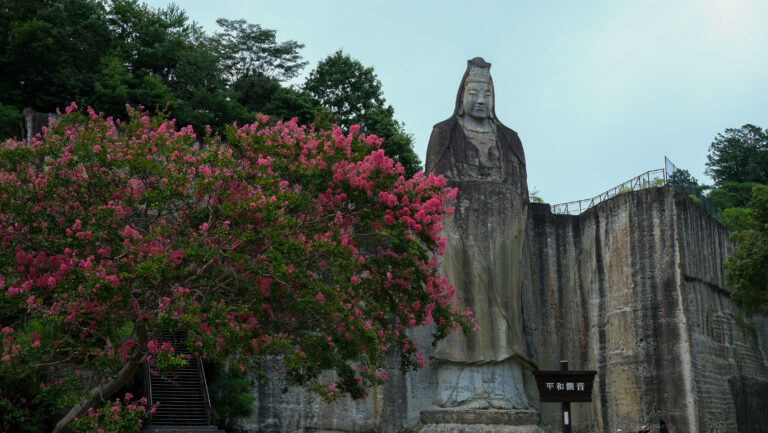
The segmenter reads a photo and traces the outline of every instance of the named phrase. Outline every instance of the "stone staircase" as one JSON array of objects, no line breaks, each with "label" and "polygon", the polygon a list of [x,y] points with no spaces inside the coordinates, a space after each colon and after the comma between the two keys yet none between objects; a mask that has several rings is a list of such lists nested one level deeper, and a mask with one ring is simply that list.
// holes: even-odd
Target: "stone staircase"
[{"label": "stone staircase", "polygon": [[[155,412],[151,417],[144,432],[159,433],[218,433],[222,431],[210,425],[209,416],[210,405],[205,377],[201,361],[193,358],[187,365],[167,373],[164,377],[150,374],[148,364],[146,368],[148,379],[148,397],[150,405],[159,404]],[[176,353],[189,354],[184,343],[184,334],[163,331],[158,342],[171,342]]]}]

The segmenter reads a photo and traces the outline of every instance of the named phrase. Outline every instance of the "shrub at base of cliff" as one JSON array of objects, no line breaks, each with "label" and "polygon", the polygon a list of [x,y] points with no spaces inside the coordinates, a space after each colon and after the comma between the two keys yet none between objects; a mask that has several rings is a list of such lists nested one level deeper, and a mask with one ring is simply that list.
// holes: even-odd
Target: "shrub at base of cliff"
[{"label": "shrub at base of cliff", "polygon": [[20,130],[21,114],[19,110],[14,107],[0,103],[0,137],[18,137],[20,134]]},{"label": "shrub at base of cliff", "polygon": [[234,419],[248,417],[252,413],[254,398],[251,393],[254,384],[245,373],[235,369],[228,368],[222,363],[217,362],[206,364],[205,369],[211,403],[211,423],[229,432],[230,424]]},{"label": "shrub at base of cliff", "polygon": [[755,184],[753,189],[748,216],[744,217],[747,221],[739,224],[742,228],[732,234],[732,239],[737,243],[735,248],[725,265],[728,284],[733,287],[732,299],[745,311],[750,314],[768,315],[768,186]]},{"label": "shrub at base of cliff", "polygon": [[[469,313],[457,310],[452,288],[438,271],[445,242],[439,235],[447,201],[456,195],[440,177],[417,175],[407,180],[401,167],[385,156],[376,137],[362,135],[353,125],[348,136],[336,131],[319,131],[290,122],[269,126],[264,115],[255,124],[229,128],[225,143],[216,136],[197,137],[190,127],[176,128],[174,122],[150,117],[134,110],[126,124],[72,106],[54,128],[28,143],[8,140],[0,148],[0,340],[0,408],[13,407],[14,430],[27,418],[44,426],[57,420],[55,432],[115,402],[114,395],[146,359],[158,370],[184,364],[189,358],[175,353],[170,343],[158,343],[157,330],[185,330],[188,351],[204,360],[229,361],[232,368],[266,377],[261,360],[279,355],[286,367],[284,380],[310,389],[331,400],[343,395],[362,399],[369,388],[382,382],[383,355],[399,354],[403,371],[423,365],[420,349],[405,331],[434,322],[436,340],[460,326],[467,330]],[[326,370],[335,371],[336,383],[324,383],[319,376]],[[47,392],[59,395],[54,402],[41,400]]]}]

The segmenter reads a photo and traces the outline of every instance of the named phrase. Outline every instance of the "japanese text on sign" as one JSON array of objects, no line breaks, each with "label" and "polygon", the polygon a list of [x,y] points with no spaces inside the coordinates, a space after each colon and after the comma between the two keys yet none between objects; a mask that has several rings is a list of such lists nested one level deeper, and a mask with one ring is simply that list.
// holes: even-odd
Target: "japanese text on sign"
[{"label": "japanese text on sign", "polygon": [[585,382],[564,382],[566,383],[560,382],[547,382],[545,386],[546,386],[547,390],[554,390],[563,391],[561,390],[570,391],[585,391]]}]

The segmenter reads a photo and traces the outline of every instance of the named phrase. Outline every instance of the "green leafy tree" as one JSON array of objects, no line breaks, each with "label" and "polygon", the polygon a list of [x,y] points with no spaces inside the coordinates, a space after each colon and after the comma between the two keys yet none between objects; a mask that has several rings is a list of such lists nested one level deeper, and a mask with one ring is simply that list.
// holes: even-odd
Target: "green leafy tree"
[{"label": "green leafy tree", "polygon": [[301,123],[309,123],[323,113],[319,103],[303,90],[283,86],[281,82],[296,76],[306,64],[298,51],[304,46],[295,41],[277,42],[276,31],[240,20],[218,20],[222,30],[208,37],[199,26],[190,22],[184,11],[176,5],[155,9],[137,0],[42,0],[16,1],[0,0],[0,112],[0,133],[5,137],[19,135],[19,114],[25,106],[43,112],[52,112],[74,100],[109,115],[123,118],[127,116],[126,105],[143,106],[155,111],[169,113],[182,125],[190,124],[200,131],[209,125],[219,132],[232,122],[248,123],[260,112],[285,121],[296,116]]},{"label": "green leafy tree", "polygon": [[179,75],[175,73],[182,57],[193,50],[181,48],[192,46],[191,36],[195,26],[189,25],[183,12],[174,6],[158,10],[153,10],[135,0],[114,0],[109,3],[95,0],[50,0],[46,1],[2,2],[3,15],[0,19],[0,103],[20,111],[27,106],[37,111],[51,112],[74,101],[92,106],[110,115],[125,116],[125,104],[144,105],[162,109],[175,100],[167,85]]},{"label": "green leafy tree", "polygon": [[741,232],[749,230],[755,230],[759,229],[759,224],[754,219],[751,207],[734,207],[725,209],[722,211],[723,223],[732,231],[737,231]]},{"label": "green leafy tree", "polygon": [[[219,117],[220,107],[211,107],[209,112],[200,108],[200,104],[211,101],[210,95],[212,89],[221,90],[221,73],[217,65],[212,66],[210,50],[206,47],[200,28],[188,22],[186,14],[173,4],[164,9],[152,9],[137,0],[113,0],[107,17],[116,40],[116,46],[105,61],[95,84],[97,91],[96,101],[102,104],[93,104],[96,109],[122,117],[126,114],[125,105],[140,105],[157,110],[170,110],[180,123],[203,127]],[[219,99],[226,99],[226,94]]]},{"label": "green leafy tree", "polygon": [[101,64],[101,57],[112,48],[114,41],[102,2],[94,0],[6,1],[0,3],[0,81],[0,103],[14,107],[20,112],[24,107],[31,107],[38,111],[52,111],[74,100],[81,102],[89,100],[94,94],[93,80]]},{"label": "green leafy tree", "polygon": [[195,27],[190,38],[190,43],[185,46],[175,71],[175,78],[168,85],[174,97],[170,111],[181,125],[191,124],[196,129],[202,131],[209,125],[215,129],[220,130],[234,121],[243,121],[248,117],[245,108],[234,99],[228,85],[224,71],[223,65],[216,53],[211,39],[204,34],[201,29]]},{"label": "green leafy tree", "polygon": [[304,45],[292,40],[278,43],[276,39],[276,30],[263,29],[260,25],[249,23],[242,19],[234,20],[220,18],[215,21],[224,30],[214,34],[212,39],[231,83],[256,75],[267,77],[279,81],[284,81],[295,77],[309,62],[303,61],[299,51]]},{"label": "green leafy tree", "polygon": [[0,137],[18,137],[20,134],[20,128],[21,114],[16,107],[7,105],[0,104]]},{"label": "green leafy tree", "polygon": [[226,364],[219,362],[210,362],[205,364],[205,373],[211,401],[211,422],[228,432],[234,419],[247,417],[252,413],[254,398],[251,393],[254,385],[253,381],[249,379],[248,375],[238,369],[228,368]]},{"label": "green leafy tree", "polygon": [[319,102],[310,96],[306,91],[292,87],[284,87],[277,79],[258,74],[238,79],[232,86],[233,96],[237,102],[244,106],[249,113],[260,113],[268,115],[277,120],[289,120],[296,116],[300,124],[308,124],[315,121],[322,111]]},{"label": "green leafy tree", "polygon": [[116,54],[129,65],[132,73],[139,79],[146,75],[157,77],[165,84],[175,80],[176,69],[186,54],[196,27],[188,21],[188,17],[178,6],[171,4],[167,8],[154,10],[136,0],[112,0],[108,15],[109,22],[117,40]]},{"label": "green leafy tree", "polygon": [[713,178],[716,188],[722,187],[727,182],[768,184],[768,132],[754,125],[747,124],[737,129],[726,129],[724,134],[719,134],[710,146],[706,166],[706,174]]},{"label": "green leafy tree", "polygon": [[746,219],[747,223],[732,234],[732,240],[736,241],[736,247],[725,265],[727,282],[733,289],[731,299],[749,314],[768,315],[768,185],[754,184],[752,195],[750,203],[750,214]]},{"label": "green leafy tree", "polygon": [[383,148],[388,156],[403,164],[408,175],[420,170],[420,161],[413,149],[413,137],[405,132],[402,124],[394,118],[394,108],[386,103],[382,90],[382,84],[376,76],[372,67],[365,67],[358,61],[345,54],[340,50],[321,61],[316,68],[311,72],[304,85],[304,89],[322,105],[328,112],[331,120],[347,131],[351,125],[360,125],[362,131],[369,134],[375,134],[383,139]]},{"label": "green leafy tree", "polygon": [[746,124],[737,129],[729,128],[717,136],[710,146],[706,166],[706,173],[713,178],[714,184],[707,195],[708,200],[723,214],[723,221],[729,229],[742,231],[751,224],[749,204],[753,196],[753,185],[758,184],[768,184],[768,132],[754,125]]},{"label": "green leafy tree", "polygon": [[210,37],[211,44],[221,62],[223,73],[230,85],[232,99],[241,105],[249,118],[258,113],[265,114],[276,120],[289,120],[296,117],[301,124],[312,123],[320,111],[319,103],[302,90],[284,86],[281,82],[294,78],[308,63],[302,59],[299,51],[304,45],[292,40],[281,42],[276,41],[276,30],[264,29],[260,25],[248,23],[244,20],[229,20],[221,18],[216,21],[222,30]]},{"label": "green leafy tree", "polygon": [[718,186],[710,190],[706,197],[720,210],[724,211],[731,208],[744,208],[748,206],[752,195],[753,182],[741,182],[726,180],[720,182]]}]

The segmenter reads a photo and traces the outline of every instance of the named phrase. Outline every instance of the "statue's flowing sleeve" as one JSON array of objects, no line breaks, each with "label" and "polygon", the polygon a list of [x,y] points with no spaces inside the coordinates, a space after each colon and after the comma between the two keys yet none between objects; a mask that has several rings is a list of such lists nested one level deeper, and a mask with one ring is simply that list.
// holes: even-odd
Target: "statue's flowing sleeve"
[{"label": "statue's flowing sleeve", "polygon": [[425,164],[425,173],[445,174],[448,178],[452,177],[453,171],[451,161],[450,129],[444,121],[434,126],[429,140]]}]

